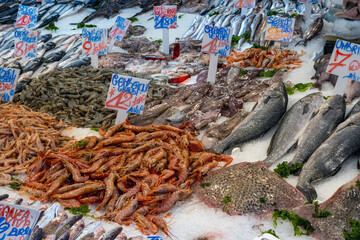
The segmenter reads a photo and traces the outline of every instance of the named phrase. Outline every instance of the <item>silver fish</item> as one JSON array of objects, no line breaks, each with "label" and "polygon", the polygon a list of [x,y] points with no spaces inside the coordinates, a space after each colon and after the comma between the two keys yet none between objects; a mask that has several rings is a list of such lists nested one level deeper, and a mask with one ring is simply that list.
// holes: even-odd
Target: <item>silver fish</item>
[{"label": "silver fish", "polygon": [[100,238],[100,240],[114,240],[118,234],[120,234],[123,228],[121,227],[116,227],[102,235]]},{"label": "silver fish", "polygon": [[[60,211],[54,219],[45,226],[44,226],[42,230],[43,236],[50,235],[50,234],[54,234],[57,229],[63,221],[67,219],[68,217],[65,211]],[[54,235],[55,237],[57,236],[55,235]]]},{"label": "silver fish", "polygon": [[81,214],[77,214],[67,219],[61,223],[55,232],[55,234],[58,238],[59,237],[70,229],[75,223],[81,219],[82,219],[83,215]]},{"label": "silver fish", "polygon": [[40,227],[38,228],[43,228],[45,226],[49,223],[56,217],[60,210],[60,204],[57,202],[53,204],[46,210],[37,224]]},{"label": "silver fish", "polygon": [[320,33],[323,27],[323,19],[321,18],[317,18],[311,23],[304,33],[303,37],[304,38],[295,45],[304,44],[302,45],[306,46],[308,41],[309,41],[313,38]]},{"label": "silver fish", "polygon": [[83,238],[88,234],[92,233],[97,229],[101,227],[102,223],[99,221],[94,221],[96,222],[92,222],[89,224],[84,228],[76,239],[77,240],[83,239],[84,240]]},{"label": "silver fish", "polygon": [[298,139],[306,127],[313,115],[319,108],[322,103],[323,103],[324,99],[321,93],[317,92],[308,95],[302,98],[293,105],[286,113],[282,119],[279,123],[279,126],[272,139],[270,145],[268,149],[268,156],[263,162],[266,166],[270,166],[274,162],[281,158],[284,155],[295,145]]}]

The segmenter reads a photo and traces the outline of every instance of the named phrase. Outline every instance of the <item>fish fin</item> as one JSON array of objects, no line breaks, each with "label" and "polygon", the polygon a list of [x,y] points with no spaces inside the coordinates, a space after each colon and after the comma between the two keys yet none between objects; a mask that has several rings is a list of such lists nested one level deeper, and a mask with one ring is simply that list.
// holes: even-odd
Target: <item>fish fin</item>
[{"label": "fish fin", "polygon": [[306,198],[308,200],[313,200],[317,198],[317,194],[315,188],[309,183],[311,182],[305,183],[301,183],[299,181],[296,187]]},{"label": "fish fin", "polygon": [[300,44],[304,44],[304,40],[300,40],[299,42],[294,45],[296,46]]},{"label": "fish fin", "polygon": [[314,118],[319,112],[319,108],[317,111],[313,112],[311,117],[310,120]]},{"label": "fish fin", "polygon": [[330,174],[330,176],[334,176],[335,175],[341,170],[342,166],[340,165],[335,171]]},{"label": "fish fin", "polygon": [[310,109],[308,104],[305,104],[303,108],[303,112],[302,115],[303,115],[309,112]]},{"label": "fish fin", "polygon": [[266,105],[271,98],[271,96],[268,96],[264,101],[264,102]]},{"label": "fish fin", "polygon": [[267,150],[267,154],[268,156],[271,152],[273,148],[274,141],[275,137],[276,134],[275,133],[271,139],[271,141]]},{"label": "fish fin", "polygon": [[257,107],[258,103],[257,101],[256,103],[253,107],[251,111],[251,112]]}]

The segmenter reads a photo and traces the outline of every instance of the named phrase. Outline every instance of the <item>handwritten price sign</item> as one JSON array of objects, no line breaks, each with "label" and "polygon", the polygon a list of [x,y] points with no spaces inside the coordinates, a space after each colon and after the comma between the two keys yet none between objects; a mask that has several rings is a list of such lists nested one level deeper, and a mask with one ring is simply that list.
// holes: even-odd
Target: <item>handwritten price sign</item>
[{"label": "handwritten price sign", "polygon": [[333,51],[327,68],[327,72],[332,74],[337,75],[341,78],[352,79],[350,80],[360,81],[360,45],[342,40],[338,39],[336,43]]},{"label": "handwritten price sign", "polygon": [[14,34],[15,40],[15,51],[14,53],[15,57],[30,58],[35,58],[36,56],[37,50],[37,39],[38,33],[37,31],[25,30],[16,30]]},{"label": "handwritten price sign", "polygon": [[154,24],[155,29],[175,29],[177,26],[177,7],[175,6],[154,6],[154,15],[155,26]]},{"label": "handwritten price sign", "polygon": [[149,80],[140,79],[121,75],[113,74],[107,97],[106,104],[105,103],[106,108],[125,111],[127,113],[132,113],[141,114],[143,111],[147,93],[149,86]]},{"label": "handwritten price sign", "polygon": [[202,49],[201,49],[203,53],[208,53],[217,55],[219,54],[223,56],[227,56],[229,54],[231,41],[232,31],[232,29],[227,27],[220,27],[208,25],[206,25],[204,29],[204,35],[202,45]]},{"label": "handwritten price sign", "polygon": [[116,20],[115,24],[111,30],[109,34],[110,37],[114,38],[118,41],[121,41],[131,23],[131,21],[125,18],[118,16]]},{"label": "handwritten price sign", "polygon": [[286,18],[274,16],[270,16],[267,20],[267,27],[266,25],[265,39],[267,40],[285,42],[289,42],[292,40],[295,22],[293,18]]},{"label": "handwritten price sign", "polygon": [[106,29],[94,28],[83,28],[82,31],[82,53],[88,55],[103,55],[107,54],[107,33]]},{"label": "handwritten price sign", "polygon": [[235,4],[235,8],[254,8],[255,6],[255,0],[238,0]]},{"label": "handwritten price sign", "polygon": [[5,240],[27,240],[31,233],[32,229],[35,225],[40,215],[40,211],[34,209],[2,202],[0,202],[0,239]]},{"label": "handwritten price sign", "polygon": [[2,100],[5,101],[11,102],[13,99],[15,91],[17,80],[20,74],[20,70],[16,69],[12,69],[0,67],[0,96],[2,96]]},{"label": "handwritten price sign", "polygon": [[22,5],[19,5],[16,23],[16,25],[30,28],[35,26],[37,20],[38,14],[38,9],[35,7],[30,7]]}]

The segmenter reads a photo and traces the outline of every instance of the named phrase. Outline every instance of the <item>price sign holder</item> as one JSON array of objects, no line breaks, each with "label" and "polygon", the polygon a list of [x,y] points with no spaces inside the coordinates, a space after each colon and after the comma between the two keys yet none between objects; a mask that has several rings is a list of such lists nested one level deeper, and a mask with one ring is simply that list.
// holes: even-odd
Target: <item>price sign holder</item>
[{"label": "price sign holder", "polygon": [[210,54],[210,60],[208,73],[208,77],[207,81],[213,84],[215,83],[216,74],[218,62],[218,55],[226,56],[229,54],[230,50],[231,39],[232,33],[232,29],[228,27],[220,27],[208,25],[205,25],[201,52]]},{"label": "price sign holder", "polygon": [[118,124],[123,122],[127,119],[128,113],[142,114],[150,81],[148,80],[130,77],[128,76],[113,74],[110,85],[105,106],[107,108],[117,110],[117,114],[115,124]]},{"label": "price sign holder", "polygon": [[339,39],[338,39],[335,44],[329,63],[327,67],[326,72],[333,74],[338,76],[338,79],[334,89],[334,94],[344,95],[347,84],[349,80],[360,81],[360,45]]},{"label": "price sign holder", "polygon": [[169,29],[176,29],[177,25],[177,7],[175,6],[154,6],[154,20],[155,24],[154,25],[155,29],[162,29],[162,43],[163,51],[165,54],[169,54]]},{"label": "price sign holder", "polygon": [[113,38],[112,39],[108,47],[108,52],[110,52],[112,50],[113,46],[115,43],[115,41],[121,41],[126,33],[131,23],[131,21],[125,18],[118,16],[115,23],[113,27],[109,33],[109,36]]},{"label": "price sign holder", "polygon": [[268,17],[267,18],[267,22],[265,32],[265,40],[275,41],[280,42],[291,42],[293,35],[295,20],[294,18],[287,18],[275,16],[270,16]]},{"label": "price sign holder", "polygon": [[0,85],[1,87],[0,92],[1,100],[3,101],[12,102],[15,92],[15,90],[18,78],[20,74],[20,70],[18,69],[13,69],[0,67]]},{"label": "price sign holder", "polygon": [[108,47],[107,44],[107,31],[106,29],[96,28],[83,28],[82,31],[82,53],[87,55],[91,55],[91,66],[96,69],[98,68],[98,56],[107,54]]}]

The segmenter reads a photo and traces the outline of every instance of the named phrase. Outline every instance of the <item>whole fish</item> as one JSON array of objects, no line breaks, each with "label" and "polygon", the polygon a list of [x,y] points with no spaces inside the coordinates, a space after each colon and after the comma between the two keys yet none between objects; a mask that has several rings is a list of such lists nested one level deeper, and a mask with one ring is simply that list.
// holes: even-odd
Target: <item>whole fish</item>
[{"label": "whole fish", "polygon": [[117,227],[105,233],[101,236],[99,240],[114,240],[118,234],[120,234],[123,228],[121,227]]},{"label": "whole fish", "polygon": [[9,197],[9,195],[7,194],[3,194],[1,195],[0,196],[0,201],[5,199]]},{"label": "whole fish", "polygon": [[243,16],[235,16],[231,21],[231,26],[233,30],[233,35],[238,36],[238,34],[240,30],[242,22],[245,18],[244,14]]},{"label": "whole fish", "polygon": [[59,237],[70,229],[75,223],[81,219],[82,219],[83,215],[81,214],[77,214],[67,219],[61,223],[55,232],[56,237]]},{"label": "whole fish", "polygon": [[323,27],[323,19],[321,18],[317,18],[311,23],[304,33],[303,37],[304,38],[295,45],[303,44],[305,47],[307,44],[307,42],[314,38],[314,37],[320,33]]},{"label": "whole fish", "polygon": [[44,61],[44,58],[40,57],[41,58],[36,58],[31,60],[23,67],[23,71],[25,72],[30,71],[35,71],[41,66]]},{"label": "whole fish", "polygon": [[30,236],[29,239],[30,240],[41,240],[42,238],[42,228],[40,228],[37,224],[32,231]]},{"label": "whole fish", "polygon": [[[100,221],[94,221],[96,222],[92,222],[83,228],[83,229],[80,233],[78,237],[76,237],[76,240],[85,240],[85,238],[84,237],[89,234],[93,234],[97,229],[101,227],[101,225],[102,225]],[[105,231],[104,229],[104,231],[103,234]]]},{"label": "whole fish", "polygon": [[38,227],[39,225],[39,228],[42,228],[52,221],[58,214],[60,210],[60,204],[56,202],[55,202],[46,210],[40,219],[37,224]]},{"label": "whole fish", "polygon": [[56,52],[52,54],[48,55],[50,56],[45,57],[45,61],[46,63],[50,63],[55,62],[61,60],[61,59],[65,54],[67,52],[63,51],[59,51],[57,52]]},{"label": "whole fish", "polygon": [[317,195],[316,191],[311,183],[314,181],[326,178],[335,174],[339,171],[343,162],[347,159],[360,148],[360,138],[358,137],[360,133],[360,113],[357,113],[338,126],[328,139],[325,140],[320,146],[311,156],[308,161],[304,166],[301,172],[298,180],[297,187],[305,196],[309,200],[316,199]]},{"label": "whole fish", "polygon": [[[350,219],[360,220],[360,211],[358,210],[360,199],[360,190],[358,183],[360,180],[360,175],[357,175],[355,178],[342,186],[327,200],[318,205],[318,212],[325,210],[330,212],[332,215],[324,218],[314,217],[313,215],[315,211],[315,206],[311,204],[309,205],[305,205],[295,209],[294,212],[300,216],[310,221],[311,225],[316,229],[310,236],[320,240],[327,240],[332,239],[341,240],[345,240],[344,231],[351,232],[351,228],[349,220]],[[356,238],[346,238],[349,239],[358,239]]]},{"label": "whole fish", "polygon": [[185,39],[191,36],[195,31],[199,25],[201,21],[204,17],[197,15],[193,20],[193,21],[188,29],[184,34],[182,37],[182,39]]},{"label": "whole fish", "polygon": [[151,122],[156,118],[166,111],[167,109],[171,107],[171,105],[167,103],[162,103],[144,111],[141,118],[139,117],[132,118],[130,121],[132,124],[139,125],[143,125],[144,121],[149,120],[151,120]]},{"label": "whole fish", "polygon": [[297,4],[296,1],[292,0],[288,0],[286,4],[285,5],[285,13],[290,14],[288,15],[292,15],[292,14],[297,12],[296,9]]},{"label": "whole fish", "polygon": [[263,161],[266,166],[270,166],[273,163],[279,159],[291,149],[296,143],[298,139],[306,127],[313,115],[319,108],[322,103],[323,103],[324,99],[321,93],[317,92],[308,95],[302,98],[293,105],[286,113],[279,123],[279,126],[272,139],[270,145],[268,149],[268,154],[267,158]]},{"label": "whole fish", "polygon": [[[68,63],[66,65],[62,66],[61,67],[64,68],[71,68],[85,66],[90,65],[91,59],[90,57],[86,57],[84,58],[78,59]],[[59,68],[60,66],[60,65],[59,63]]]},{"label": "whole fish", "polygon": [[69,240],[70,234],[69,232],[65,232],[65,233],[60,236],[61,237],[56,238],[56,240]]},{"label": "whole fish", "polygon": [[250,37],[250,41],[254,41],[254,38],[257,30],[260,26],[263,19],[265,15],[265,13],[266,12],[262,11],[258,13],[252,22],[250,27],[251,31]]},{"label": "whole fish", "polygon": [[237,144],[239,144],[249,140],[260,136],[265,133],[269,130],[279,121],[286,111],[288,101],[288,97],[286,92],[285,85],[281,82],[277,82],[270,86],[262,95],[253,111],[237,126],[231,134],[222,141],[216,144],[212,149],[215,153],[221,153]]},{"label": "whole fish", "polygon": [[83,228],[84,230],[85,224],[83,220],[80,220],[78,221],[72,226],[68,232],[69,234],[69,236],[68,240],[73,240],[77,238],[82,230]]},{"label": "whole fish", "polygon": [[[208,205],[218,207],[230,215],[251,213],[259,216],[263,216],[277,209],[291,209],[303,205],[306,200],[304,196],[294,187],[286,182],[282,177],[270,170],[261,162],[250,163],[248,162],[243,162],[211,172],[205,177],[201,181],[196,187],[196,195]],[[206,185],[205,187],[199,187]],[[229,201],[224,203],[228,199]]]},{"label": "whole fish", "polygon": [[352,80],[349,80],[345,90],[345,93],[346,99],[345,99],[347,103],[351,103],[353,99],[360,96],[360,82]]},{"label": "whole fish", "polygon": [[44,237],[45,236],[50,234],[54,234],[57,229],[63,221],[67,219],[68,217],[65,211],[60,211],[57,215],[53,220],[43,227],[42,232]]},{"label": "whole fish", "polygon": [[343,97],[339,95],[335,95],[330,98],[324,103],[322,105],[319,110],[316,114],[311,120],[301,136],[298,141],[298,144],[295,155],[292,161],[288,162],[290,166],[296,163],[302,163],[306,162],[315,151],[328,137],[332,132],[343,120],[345,114],[346,106]]}]

